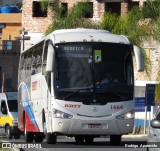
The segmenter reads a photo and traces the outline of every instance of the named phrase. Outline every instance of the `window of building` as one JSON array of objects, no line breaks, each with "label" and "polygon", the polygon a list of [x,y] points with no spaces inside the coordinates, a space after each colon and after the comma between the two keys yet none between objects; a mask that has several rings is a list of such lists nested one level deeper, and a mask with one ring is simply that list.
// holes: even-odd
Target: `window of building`
[{"label": "window of building", "polygon": [[133,7],[138,6],[139,6],[139,2],[130,2],[129,5],[129,11],[133,9]]},{"label": "window of building", "polygon": [[119,2],[106,2],[105,5],[105,11],[108,12],[114,13],[120,16],[121,14],[121,3]]},{"label": "window of building", "polygon": [[62,10],[61,11],[61,17],[65,17],[67,15],[68,11],[68,3],[61,3]]},{"label": "window of building", "polygon": [[84,18],[93,18],[93,2],[78,2],[83,5],[82,6],[81,8],[82,8]]},{"label": "window of building", "polygon": [[2,42],[3,50],[12,50],[12,41],[10,40],[3,40]]},{"label": "window of building", "polygon": [[87,5],[88,8],[85,12],[85,18],[93,18],[93,2],[86,2],[88,6]]},{"label": "window of building", "polygon": [[43,11],[42,12],[41,6],[41,2],[35,1],[33,1],[32,10],[32,16],[35,17],[47,17],[47,9]]},{"label": "window of building", "polygon": [[87,5],[88,3],[89,11],[87,13],[86,11],[85,18],[93,18],[93,2],[88,2]]}]

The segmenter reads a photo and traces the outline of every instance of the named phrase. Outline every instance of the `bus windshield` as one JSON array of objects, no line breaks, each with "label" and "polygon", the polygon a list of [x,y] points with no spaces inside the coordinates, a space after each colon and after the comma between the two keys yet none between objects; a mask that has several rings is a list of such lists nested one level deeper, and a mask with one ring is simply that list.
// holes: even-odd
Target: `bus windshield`
[{"label": "bus windshield", "polygon": [[56,56],[54,78],[54,85],[55,95],[56,99],[60,99],[70,101],[75,101],[82,102],[85,104],[105,104],[109,102],[123,101],[127,101],[133,99],[133,77],[131,48],[130,45],[121,44],[105,43],[69,43],[65,44],[58,44],[55,46],[56,52]]},{"label": "bus windshield", "polygon": [[17,100],[7,100],[8,106],[10,112],[18,112],[18,104]]}]

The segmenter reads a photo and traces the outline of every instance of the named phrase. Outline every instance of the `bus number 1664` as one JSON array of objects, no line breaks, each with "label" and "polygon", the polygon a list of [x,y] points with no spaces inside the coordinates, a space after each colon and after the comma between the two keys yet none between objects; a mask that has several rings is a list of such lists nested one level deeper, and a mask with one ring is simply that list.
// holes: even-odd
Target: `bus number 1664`
[{"label": "bus number 1664", "polygon": [[111,105],[111,109],[114,110],[118,110],[123,109],[123,105]]}]

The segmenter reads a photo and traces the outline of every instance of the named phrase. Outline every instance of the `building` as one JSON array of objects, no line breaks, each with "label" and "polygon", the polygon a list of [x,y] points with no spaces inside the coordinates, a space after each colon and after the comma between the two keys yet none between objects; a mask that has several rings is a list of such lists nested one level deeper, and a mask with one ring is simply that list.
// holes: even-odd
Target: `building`
[{"label": "building", "polygon": [[[53,12],[50,11],[50,10],[43,12],[41,10],[40,6],[41,0],[23,0],[22,17],[22,24],[23,28],[28,31],[29,35],[30,37],[31,35],[31,41],[26,42],[26,47],[28,47],[34,43],[38,40],[43,36],[43,34],[51,23],[52,22]],[[95,21],[99,21],[105,12],[110,11],[119,15],[123,15],[129,11],[134,6],[142,5],[146,0],[59,0],[61,1],[61,5],[62,5],[67,8],[65,9],[68,11],[72,8],[75,3],[84,1],[85,2],[90,4],[93,10],[93,14],[91,14],[89,18],[95,20]]]},{"label": "building", "polygon": [[22,14],[20,13],[3,13],[1,10],[0,17],[0,91],[2,91],[2,85],[4,89],[4,91],[10,91],[17,90],[18,71],[19,58],[20,50],[20,41],[16,40],[16,37],[21,35],[20,34],[19,32],[22,28]]}]

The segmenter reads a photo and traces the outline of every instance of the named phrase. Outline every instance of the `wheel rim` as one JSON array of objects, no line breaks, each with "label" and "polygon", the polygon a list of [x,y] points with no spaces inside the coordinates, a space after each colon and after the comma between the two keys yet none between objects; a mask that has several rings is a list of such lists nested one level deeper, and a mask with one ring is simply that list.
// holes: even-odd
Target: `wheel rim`
[{"label": "wheel rim", "polygon": [[46,123],[45,121],[43,124],[43,131],[45,135],[47,132]]},{"label": "wheel rim", "polygon": [[9,138],[10,133],[9,128],[7,128],[6,133],[7,138]]}]

